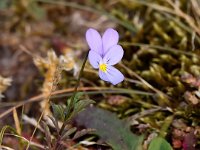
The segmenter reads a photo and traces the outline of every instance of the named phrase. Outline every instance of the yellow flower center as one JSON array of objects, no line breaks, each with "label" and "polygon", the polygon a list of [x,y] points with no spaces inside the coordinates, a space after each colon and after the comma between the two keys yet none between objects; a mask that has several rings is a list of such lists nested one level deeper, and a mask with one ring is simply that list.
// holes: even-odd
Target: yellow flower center
[{"label": "yellow flower center", "polygon": [[107,70],[107,65],[105,64],[100,64],[99,68],[102,72],[106,72]]}]

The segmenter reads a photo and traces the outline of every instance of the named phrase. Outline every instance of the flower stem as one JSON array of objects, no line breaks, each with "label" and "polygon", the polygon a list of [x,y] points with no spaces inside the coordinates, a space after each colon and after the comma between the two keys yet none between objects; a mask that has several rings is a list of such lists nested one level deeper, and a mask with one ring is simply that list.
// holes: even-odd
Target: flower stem
[{"label": "flower stem", "polygon": [[80,82],[81,77],[83,73],[86,62],[88,57],[89,51],[88,51],[84,59],[84,61],[81,68],[78,78],[78,79],[76,83],[74,91],[72,96],[71,99],[69,106],[69,108],[72,108],[73,101],[77,92],[78,87]]},{"label": "flower stem", "polygon": [[61,135],[65,127],[68,122],[68,120],[66,120],[69,116],[70,118],[70,112],[72,112],[74,108],[73,107],[74,99],[77,92],[78,87],[80,82],[81,77],[83,73],[84,68],[88,57],[89,51],[88,51],[85,57],[80,71],[77,82],[76,83],[73,94],[70,100],[68,108],[68,113],[65,115],[65,119],[63,120],[65,120],[59,132],[59,135]]}]

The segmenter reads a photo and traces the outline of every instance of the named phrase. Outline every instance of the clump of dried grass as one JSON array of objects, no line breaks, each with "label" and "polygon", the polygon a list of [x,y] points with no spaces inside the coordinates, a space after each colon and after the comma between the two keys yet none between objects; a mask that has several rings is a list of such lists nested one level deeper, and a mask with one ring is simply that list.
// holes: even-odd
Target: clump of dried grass
[{"label": "clump of dried grass", "polygon": [[[45,71],[44,75],[45,79],[42,88],[42,92],[45,98],[46,96],[47,100],[50,94],[51,95],[52,92],[55,91],[57,85],[61,78],[61,74],[62,70],[64,70],[69,71],[73,69],[75,65],[75,62],[72,56],[69,56],[69,54],[61,55],[59,58],[56,54],[55,51],[51,50],[49,52],[48,50],[47,56],[46,58],[36,57],[34,58],[34,62],[37,67],[41,70],[43,70]],[[41,105],[41,110],[44,110],[45,114],[46,115],[47,115],[51,114],[49,109],[49,104],[46,105],[48,105],[46,108],[45,106],[46,104],[45,100],[40,103]],[[45,110],[44,109],[45,107]]]},{"label": "clump of dried grass", "polygon": [[0,100],[4,97],[3,92],[5,92],[7,88],[11,85],[12,79],[13,78],[8,78],[10,77],[6,78],[0,75]]}]

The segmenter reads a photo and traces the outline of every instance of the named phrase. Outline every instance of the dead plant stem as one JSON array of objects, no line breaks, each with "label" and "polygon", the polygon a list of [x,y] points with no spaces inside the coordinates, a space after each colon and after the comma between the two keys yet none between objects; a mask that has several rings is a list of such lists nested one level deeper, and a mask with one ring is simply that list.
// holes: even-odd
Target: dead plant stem
[{"label": "dead plant stem", "polygon": [[28,150],[30,146],[30,142],[31,142],[36,131],[43,116],[46,109],[47,109],[50,99],[52,92],[55,90],[56,84],[54,84],[58,82],[56,80],[57,74],[59,71],[60,67],[58,65],[57,68],[55,72],[53,78],[53,82],[52,80],[53,83],[49,91],[49,93],[45,100],[45,105],[43,110],[37,122],[37,123],[36,127],[35,127],[30,139],[27,145],[26,150]]}]

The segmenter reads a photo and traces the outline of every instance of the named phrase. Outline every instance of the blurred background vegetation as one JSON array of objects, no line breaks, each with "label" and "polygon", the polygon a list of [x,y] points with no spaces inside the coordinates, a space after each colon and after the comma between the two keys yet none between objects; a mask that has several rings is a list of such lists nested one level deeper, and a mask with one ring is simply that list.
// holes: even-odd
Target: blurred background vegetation
[{"label": "blurred background vegetation", "polygon": [[[51,108],[44,109],[43,99],[51,94],[51,101],[60,104],[65,104],[68,97],[72,94],[83,59],[88,49],[85,39],[85,33],[88,28],[93,27],[102,33],[109,27],[114,28],[120,33],[120,43],[124,49],[125,53],[121,63],[116,66],[126,77],[124,82],[115,87],[99,79],[98,72],[87,63],[80,83],[79,90],[84,92],[84,98],[92,98],[96,103],[94,109],[88,109],[81,115],[74,119],[72,126],[76,126],[79,130],[89,128],[96,128],[103,132],[104,128],[91,125],[86,122],[98,121],[100,107],[103,115],[112,112],[129,126],[133,134],[143,135],[143,149],[147,149],[151,139],[159,135],[166,139],[174,149],[195,150],[200,148],[200,90],[200,0],[114,0],[110,1],[82,0],[0,0],[0,98],[0,128],[9,125],[16,129],[19,136],[29,140],[39,117],[43,109],[45,115],[51,115]],[[89,134],[66,143],[68,147],[78,144],[80,149],[110,149],[113,145],[105,137],[101,138],[97,135]],[[3,144],[16,149],[22,149],[23,145],[15,137],[4,134]],[[44,135],[41,127],[34,137],[35,148],[40,149],[44,142]],[[64,64],[63,72],[59,72],[56,67],[60,63]],[[117,130],[114,119],[110,126]],[[116,135],[111,132],[109,139]],[[56,83],[55,89],[49,89]],[[92,113],[97,115],[91,118]],[[56,73],[56,81],[53,79]],[[111,130],[109,127],[105,129]]]}]

